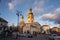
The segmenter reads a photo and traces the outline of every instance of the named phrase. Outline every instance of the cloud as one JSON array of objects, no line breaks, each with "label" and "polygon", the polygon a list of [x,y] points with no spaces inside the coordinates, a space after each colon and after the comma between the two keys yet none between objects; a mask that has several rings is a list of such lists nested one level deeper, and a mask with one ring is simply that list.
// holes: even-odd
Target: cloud
[{"label": "cloud", "polygon": [[22,3],[22,0],[12,0],[12,1],[8,3],[8,6],[10,10],[14,9],[15,7],[18,3]]},{"label": "cloud", "polygon": [[41,1],[35,1],[34,4],[35,6],[40,8],[44,6],[45,1],[43,0]]},{"label": "cloud", "polygon": [[43,9],[41,8],[35,7],[33,10],[34,13],[39,13],[43,12]]},{"label": "cloud", "polygon": [[39,18],[46,21],[46,20],[53,21],[56,23],[59,23],[60,25],[60,8],[58,8],[52,13],[43,14],[42,16],[39,17]]},{"label": "cloud", "polygon": [[15,5],[17,4],[17,0],[13,0],[9,3],[8,4],[10,10],[14,9]]},{"label": "cloud", "polygon": [[14,9],[14,5],[12,3],[8,3],[9,7],[9,9]]},{"label": "cloud", "polygon": [[35,1],[34,4],[33,12],[36,13],[41,13],[43,10],[43,8],[45,1],[43,0],[39,1]]},{"label": "cloud", "polygon": [[[54,14],[45,14],[39,17],[39,18],[43,20],[54,20],[55,18],[54,19]],[[53,18],[52,19],[52,17],[53,17]]]}]

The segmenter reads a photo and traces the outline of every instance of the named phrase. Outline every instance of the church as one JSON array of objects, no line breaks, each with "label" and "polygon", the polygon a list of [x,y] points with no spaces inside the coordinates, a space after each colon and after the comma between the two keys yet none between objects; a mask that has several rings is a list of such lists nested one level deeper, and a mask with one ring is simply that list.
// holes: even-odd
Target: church
[{"label": "church", "polygon": [[20,23],[19,30],[20,28],[20,33],[27,33],[31,34],[40,33],[41,31],[41,26],[38,22],[34,22],[34,15],[32,11],[32,7],[31,9],[30,7],[29,12],[27,16],[27,23],[24,22],[24,17],[22,16]]}]

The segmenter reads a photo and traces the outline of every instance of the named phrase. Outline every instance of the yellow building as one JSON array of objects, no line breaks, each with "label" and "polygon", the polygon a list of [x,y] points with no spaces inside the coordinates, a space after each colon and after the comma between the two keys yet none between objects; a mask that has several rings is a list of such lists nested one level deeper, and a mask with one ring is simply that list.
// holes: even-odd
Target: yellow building
[{"label": "yellow building", "polygon": [[34,21],[34,16],[32,10],[32,8],[30,8],[30,10],[27,16],[27,19],[28,23],[33,23]]},{"label": "yellow building", "polygon": [[32,9],[31,7],[27,16],[27,23],[24,23],[24,19],[23,17],[20,23],[20,32],[23,33],[30,33],[31,34],[38,33],[42,30],[40,30],[41,25],[37,22],[34,22],[34,16],[32,10]]},{"label": "yellow building", "polygon": [[22,16],[20,23],[20,28],[19,26],[20,32],[21,33],[23,33],[23,27],[25,26],[24,17]]}]

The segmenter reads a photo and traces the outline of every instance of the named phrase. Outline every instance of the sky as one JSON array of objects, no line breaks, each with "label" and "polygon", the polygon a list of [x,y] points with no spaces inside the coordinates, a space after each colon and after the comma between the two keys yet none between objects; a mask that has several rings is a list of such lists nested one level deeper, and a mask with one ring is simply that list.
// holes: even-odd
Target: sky
[{"label": "sky", "polygon": [[[27,15],[29,11],[30,7],[32,7],[32,9],[34,16],[34,21],[39,23],[41,25],[45,25],[46,24],[50,26],[50,27],[54,27],[55,26],[59,27],[60,21],[60,0],[0,0],[0,15],[1,13],[0,17],[1,17],[8,21],[9,23],[8,24],[10,25],[15,24],[13,25],[17,25],[17,14],[16,16],[17,10],[24,16],[24,20],[26,24],[27,22]],[[21,18],[21,17],[20,15],[19,22]],[[21,13],[21,11],[22,11],[22,12]]]}]

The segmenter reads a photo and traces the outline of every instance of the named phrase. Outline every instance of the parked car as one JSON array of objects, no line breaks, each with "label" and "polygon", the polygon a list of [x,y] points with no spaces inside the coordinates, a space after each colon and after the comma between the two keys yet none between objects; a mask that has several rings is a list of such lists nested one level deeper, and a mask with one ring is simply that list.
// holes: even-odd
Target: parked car
[{"label": "parked car", "polygon": [[60,36],[60,32],[56,32],[58,33],[56,34]]},{"label": "parked car", "polygon": [[49,40],[55,40],[59,39],[60,40],[60,36],[59,36],[56,34],[52,34],[49,36]]},{"label": "parked car", "polygon": [[28,39],[29,38],[33,38],[33,35],[31,34],[27,34]]},{"label": "parked car", "polygon": [[31,34],[20,34],[16,35],[19,37],[23,37],[32,38],[34,36]]}]

